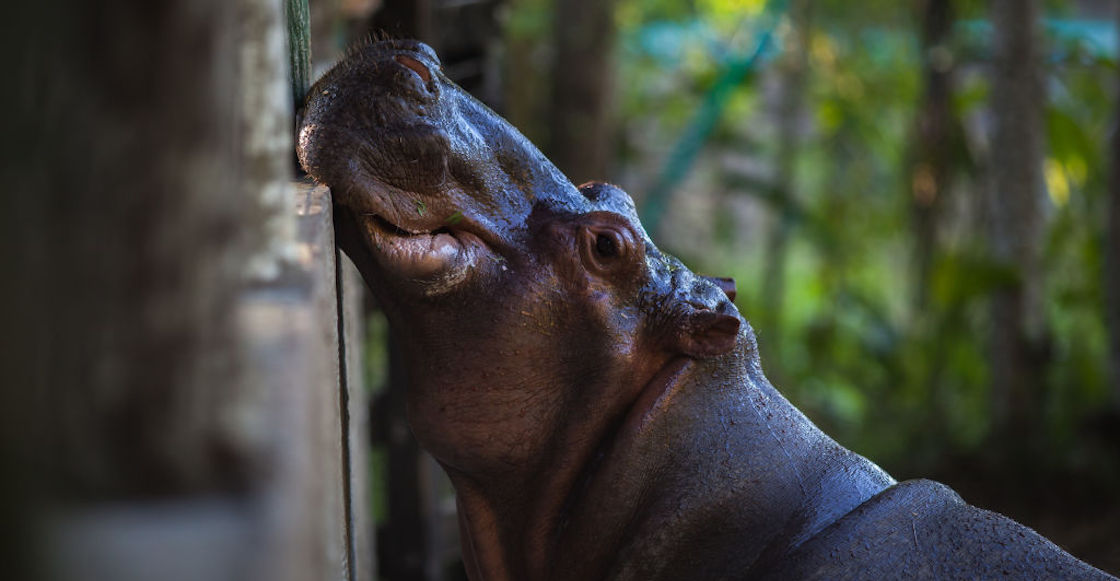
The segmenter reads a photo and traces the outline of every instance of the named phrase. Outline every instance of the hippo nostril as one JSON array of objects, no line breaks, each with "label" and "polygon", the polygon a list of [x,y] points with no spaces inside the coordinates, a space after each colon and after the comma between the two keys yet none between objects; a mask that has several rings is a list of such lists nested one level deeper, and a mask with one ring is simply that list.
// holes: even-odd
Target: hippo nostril
[{"label": "hippo nostril", "polygon": [[393,57],[397,62],[417,73],[425,83],[429,82],[431,79],[431,74],[429,70],[424,64],[417,60],[406,55],[397,55]]}]

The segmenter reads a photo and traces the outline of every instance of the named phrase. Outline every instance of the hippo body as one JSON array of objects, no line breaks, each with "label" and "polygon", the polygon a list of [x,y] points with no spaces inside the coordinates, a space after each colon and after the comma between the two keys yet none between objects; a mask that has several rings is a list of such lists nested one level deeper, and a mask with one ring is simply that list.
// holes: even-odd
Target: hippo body
[{"label": "hippo body", "polygon": [[898,483],[876,465],[832,441],[777,392],[763,375],[754,334],[731,302],[733,291],[726,281],[695,275],[674,258],[660,252],[641,226],[629,195],[606,183],[575,186],[517,131],[442,76],[435,52],[418,42],[394,40],[360,46],[319,81],[309,93],[299,137],[299,159],[309,174],[333,189],[337,237],[386,311],[394,341],[403,348],[408,378],[408,418],[417,440],[442,464],[456,490],[465,567],[473,580],[576,580],[984,578],[994,577],[1111,579],[1015,521],[968,505],[941,484],[921,480]]}]

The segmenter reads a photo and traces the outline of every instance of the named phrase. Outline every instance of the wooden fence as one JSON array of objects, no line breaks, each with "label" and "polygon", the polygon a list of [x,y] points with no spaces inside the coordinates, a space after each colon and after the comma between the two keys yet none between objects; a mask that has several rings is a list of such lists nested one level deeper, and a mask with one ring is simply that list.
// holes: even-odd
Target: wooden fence
[{"label": "wooden fence", "polygon": [[290,580],[329,579],[366,580],[374,578],[372,517],[367,507],[368,408],[360,374],[361,282],[350,264],[337,255],[334,245],[329,194],[325,188],[298,184],[290,200],[298,221],[293,246],[296,256],[277,278],[248,288],[238,295],[231,322],[237,330],[241,368],[237,381],[223,385],[241,400],[218,411],[239,416],[230,419],[234,436],[254,443],[237,462],[254,470],[237,488],[171,494],[155,499],[135,496],[50,507],[45,519],[46,575],[59,580]]},{"label": "wooden fence", "polygon": [[[399,379],[373,407],[362,374],[365,290],[351,264],[335,249],[329,191],[293,178],[293,113],[284,8],[281,0],[107,0],[102,2],[62,1],[12,6],[0,38],[14,65],[8,90],[5,175],[11,205],[0,226],[9,283],[2,290],[5,382],[0,405],[0,578],[74,580],[303,580],[444,579],[458,549],[453,502],[442,474],[417,448],[402,420]],[[493,18],[494,1],[409,2],[384,0],[372,27],[429,41],[445,52],[448,73],[484,97],[496,98],[492,30],[474,25],[475,40],[438,23]],[[379,569],[370,499],[371,432],[390,459],[387,481],[389,516]],[[312,43],[343,48],[317,37],[315,15],[327,3],[312,3]],[[371,408],[380,420],[371,428]]]},{"label": "wooden fence", "polygon": [[293,181],[293,119],[282,3],[268,0],[113,0],[91,3],[73,0],[15,6],[1,36],[19,49],[7,53],[15,63],[11,137],[21,145],[5,169],[18,219],[6,219],[2,231],[18,240],[10,272],[21,287],[6,292],[5,367],[1,511],[4,546],[2,579],[113,580],[374,580],[373,525],[368,505],[368,398],[361,376],[362,284],[334,245],[329,191]]}]

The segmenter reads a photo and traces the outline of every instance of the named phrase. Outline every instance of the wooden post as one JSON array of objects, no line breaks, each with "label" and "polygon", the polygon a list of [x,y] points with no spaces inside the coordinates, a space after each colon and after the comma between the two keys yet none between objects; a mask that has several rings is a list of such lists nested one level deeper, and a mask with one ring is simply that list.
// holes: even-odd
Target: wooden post
[{"label": "wooden post", "polygon": [[[240,4],[240,120],[243,167],[240,183],[241,195],[248,207],[246,219],[257,226],[248,230],[246,275],[249,280],[263,282],[275,280],[294,259],[295,217],[292,207],[293,190],[290,183],[293,159],[293,107],[292,96],[298,82],[289,76],[289,60],[300,60],[286,49],[289,45],[298,46],[298,41],[287,41],[285,36],[289,28],[280,0],[238,0]],[[306,85],[306,75],[300,82]]]},{"label": "wooden post", "polygon": [[4,170],[15,198],[2,229],[18,288],[5,292],[4,358],[14,363],[0,401],[0,527],[5,563],[18,567],[13,578],[219,580],[371,579],[374,574],[367,547],[369,519],[354,499],[364,495],[362,407],[356,334],[353,294],[338,286],[329,192],[291,186],[291,107],[280,0],[111,0],[95,3],[73,1],[18,5],[25,18],[7,22],[3,41],[18,46],[9,118],[18,171]]},{"label": "wooden post", "polygon": [[43,422],[38,424],[47,474],[61,497],[88,500],[234,491],[246,486],[253,461],[244,432],[221,410],[238,395],[227,387],[236,383],[238,353],[233,322],[246,234],[258,225],[247,223],[237,180],[241,151],[237,137],[237,23],[235,6],[221,0],[177,0],[155,4],[140,0],[99,3],[68,2],[52,23],[55,35],[37,68],[41,133],[32,137],[43,155],[33,167],[43,220],[36,242],[44,271],[37,297],[46,334],[41,372]]},{"label": "wooden post", "polygon": [[613,146],[613,131],[610,112],[614,83],[614,47],[617,27],[615,23],[615,2],[611,0],[565,0],[556,2],[554,31],[556,51],[553,75],[550,120],[550,146],[547,154],[566,175],[577,184],[593,180],[605,180]]}]

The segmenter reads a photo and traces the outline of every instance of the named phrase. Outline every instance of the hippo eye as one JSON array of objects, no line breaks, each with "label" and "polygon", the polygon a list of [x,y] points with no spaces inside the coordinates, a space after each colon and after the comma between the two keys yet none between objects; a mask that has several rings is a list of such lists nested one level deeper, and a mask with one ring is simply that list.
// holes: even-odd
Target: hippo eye
[{"label": "hippo eye", "polygon": [[619,245],[614,236],[604,233],[599,233],[596,238],[595,249],[598,255],[605,258],[616,258],[619,254]]},{"label": "hippo eye", "polygon": [[635,259],[637,233],[630,225],[626,218],[610,212],[592,212],[583,217],[577,226],[576,237],[579,258],[587,272],[595,276],[617,282],[628,275],[635,274],[641,263]]}]

